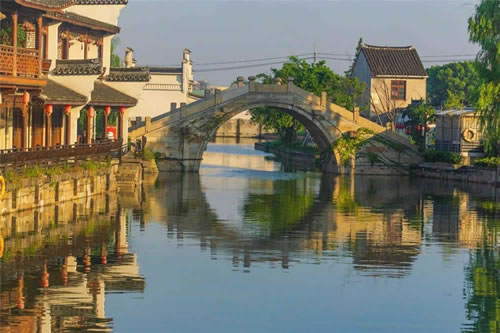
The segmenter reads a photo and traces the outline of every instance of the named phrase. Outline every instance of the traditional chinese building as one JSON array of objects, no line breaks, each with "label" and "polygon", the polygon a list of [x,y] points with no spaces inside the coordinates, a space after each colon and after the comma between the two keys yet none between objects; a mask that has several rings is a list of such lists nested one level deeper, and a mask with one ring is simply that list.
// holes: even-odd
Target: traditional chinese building
[{"label": "traditional chinese building", "polygon": [[27,151],[34,149],[55,147],[65,149],[76,143],[90,144],[96,140],[106,138],[108,133],[108,117],[115,127],[114,139],[126,138],[127,126],[122,125],[129,108],[135,106],[137,100],[106,85],[103,80],[111,66],[111,40],[120,30],[117,23],[120,12],[127,4],[127,0],[3,0],[0,12],[0,149]]},{"label": "traditional chinese building", "polygon": [[361,82],[366,83],[366,89],[361,99],[360,103],[363,107],[362,111],[366,111],[370,116],[383,115],[395,109],[401,109],[406,107],[414,100],[426,100],[426,86],[427,74],[418,54],[416,49],[412,46],[402,47],[377,46],[361,44],[356,56],[352,69],[352,77],[356,77]]}]

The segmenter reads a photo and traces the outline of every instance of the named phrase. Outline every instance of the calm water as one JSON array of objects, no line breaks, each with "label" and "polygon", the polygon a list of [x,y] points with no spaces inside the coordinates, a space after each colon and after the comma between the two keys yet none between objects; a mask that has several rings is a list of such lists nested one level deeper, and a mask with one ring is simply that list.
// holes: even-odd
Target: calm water
[{"label": "calm water", "polygon": [[485,186],[455,184],[430,180],[393,177],[326,177],[316,173],[286,173],[263,153],[252,150],[253,142],[233,144],[220,143],[210,145],[199,175],[170,175],[144,187],[142,193],[121,193],[117,196],[105,196],[0,218],[0,233],[4,246],[1,250],[0,332],[114,331],[119,332],[391,332],[498,332],[500,328],[500,254],[499,250],[500,214],[499,191]]}]

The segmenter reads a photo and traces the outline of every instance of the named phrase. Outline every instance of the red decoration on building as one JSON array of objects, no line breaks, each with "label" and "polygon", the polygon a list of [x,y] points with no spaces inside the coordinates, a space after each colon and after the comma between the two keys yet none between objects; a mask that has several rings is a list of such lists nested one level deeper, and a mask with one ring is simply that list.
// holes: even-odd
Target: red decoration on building
[{"label": "red decoration on building", "polygon": [[64,109],[64,113],[67,115],[70,115],[71,110],[72,106],[70,105],[65,105]]},{"label": "red decoration on building", "polygon": [[29,104],[30,100],[30,95],[29,93],[25,91],[23,94],[22,101],[23,105],[25,105]]},{"label": "red decoration on building", "polygon": [[53,110],[53,105],[51,104],[46,104],[45,107],[45,112],[47,116],[50,116],[52,114]]},{"label": "red decoration on building", "polygon": [[111,107],[109,106],[105,106],[104,110],[104,114],[107,116],[109,116],[109,115],[111,111]]},{"label": "red decoration on building", "polygon": [[120,114],[123,115],[126,109],[124,106],[121,106],[119,110]]},{"label": "red decoration on building", "polygon": [[93,117],[94,115],[94,108],[91,106],[89,106],[87,111],[87,115],[90,117]]}]

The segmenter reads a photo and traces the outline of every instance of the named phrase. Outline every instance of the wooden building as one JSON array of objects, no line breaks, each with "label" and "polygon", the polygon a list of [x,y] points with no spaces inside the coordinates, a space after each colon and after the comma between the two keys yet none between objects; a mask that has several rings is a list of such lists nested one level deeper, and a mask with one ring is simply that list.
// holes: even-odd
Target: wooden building
[{"label": "wooden building", "polygon": [[[85,143],[89,144],[98,139],[104,139],[106,135],[96,136],[94,110],[105,113],[103,121],[106,122],[111,112],[117,112],[121,131],[116,135],[121,139],[127,137],[127,129],[123,122],[127,109],[135,105],[137,100],[121,92],[122,100],[117,100],[116,94],[106,101],[106,94],[116,90],[104,85],[103,79],[110,71],[111,40],[120,30],[117,24],[120,11],[126,6],[128,0],[2,0],[0,10],[0,153],[7,154],[14,151],[26,152],[42,148],[47,149],[53,147],[61,148],[78,143],[77,129],[82,117],[86,116]],[[103,90],[98,104],[92,104],[92,93]]]}]

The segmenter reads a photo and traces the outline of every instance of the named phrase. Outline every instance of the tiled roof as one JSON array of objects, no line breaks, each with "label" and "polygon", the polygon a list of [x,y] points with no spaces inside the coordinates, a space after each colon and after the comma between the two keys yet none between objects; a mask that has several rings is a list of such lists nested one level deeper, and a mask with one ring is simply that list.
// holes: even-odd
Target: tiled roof
[{"label": "tiled roof", "polygon": [[182,67],[149,67],[150,72],[153,73],[182,73]]},{"label": "tiled roof", "polygon": [[126,5],[128,2],[128,0],[16,0],[16,2],[20,4],[29,6],[56,10],[65,8],[74,5]]},{"label": "tiled roof", "polygon": [[402,47],[396,47],[374,46],[365,44],[361,47],[361,51],[364,55],[370,68],[371,74],[374,76],[408,76],[427,77],[427,74],[416,50],[412,46]]},{"label": "tiled roof", "polygon": [[47,85],[42,88],[42,94],[45,95],[47,103],[63,103],[73,105],[85,105],[88,99],[84,96],[50,79],[47,81]]},{"label": "tiled roof", "polygon": [[76,0],[77,4],[80,5],[126,5],[128,2],[128,0]]},{"label": "tiled roof", "polygon": [[91,94],[91,101],[88,103],[91,105],[99,105],[122,106],[135,106],[138,100],[117,90],[99,81],[94,81],[94,88]]},{"label": "tiled roof", "polygon": [[109,81],[127,81],[131,82],[136,81],[150,81],[150,73],[148,67],[135,67],[133,68],[111,68],[109,75],[105,78]]},{"label": "tiled roof", "polygon": [[56,66],[52,73],[54,75],[98,75],[102,73],[102,65],[99,59],[88,59],[86,60],[56,60]]},{"label": "tiled roof", "polygon": [[87,27],[92,29],[101,30],[115,34],[120,32],[120,27],[97,20],[70,12],[66,12],[62,13],[58,12],[54,12],[49,14],[44,15],[53,19],[62,21],[72,23],[76,25]]},{"label": "tiled roof", "polygon": [[38,8],[53,9],[55,9],[53,10],[65,8],[72,5],[76,4],[76,0],[14,0],[18,3],[25,6]]}]

